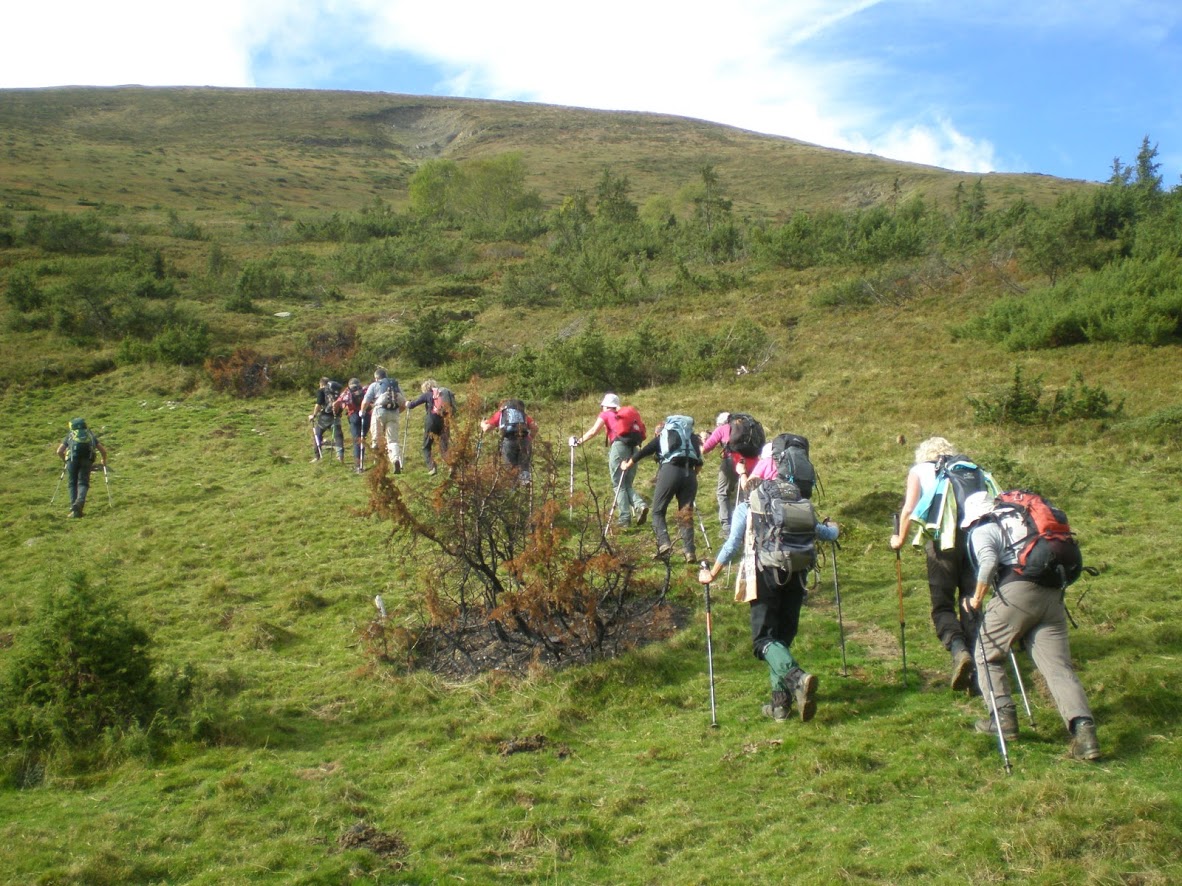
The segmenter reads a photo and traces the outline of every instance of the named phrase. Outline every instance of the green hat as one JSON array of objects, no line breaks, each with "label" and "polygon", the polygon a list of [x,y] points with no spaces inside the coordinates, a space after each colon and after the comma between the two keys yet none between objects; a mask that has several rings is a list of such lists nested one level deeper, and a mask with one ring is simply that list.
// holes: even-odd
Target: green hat
[{"label": "green hat", "polygon": [[69,426],[71,430],[77,430],[86,428],[86,423],[84,419],[79,417],[80,418],[75,418],[70,421]]}]

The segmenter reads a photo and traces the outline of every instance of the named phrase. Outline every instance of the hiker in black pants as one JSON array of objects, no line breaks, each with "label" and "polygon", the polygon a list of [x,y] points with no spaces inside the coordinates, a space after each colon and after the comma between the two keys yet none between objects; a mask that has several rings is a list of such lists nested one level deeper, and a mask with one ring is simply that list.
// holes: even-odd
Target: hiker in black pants
[{"label": "hiker in black pants", "polygon": [[71,504],[68,516],[74,518],[82,518],[89,487],[89,481],[96,453],[101,456],[101,465],[105,470],[107,463],[107,452],[95,434],[89,430],[84,419],[76,418],[69,422],[69,432],[55,452],[63,461],[67,479],[69,496]]},{"label": "hiker in black pants", "polygon": [[309,419],[313,426],[313,455],[312,462],[320,461],[324,444],[324,433],[331,429],[334,448],[339,462],[344,463],[344,442],[340,418],[337,412],[336,401],[341,392],[341,385],[325,377],[321,377],[315,407]]},{"label": "hiker in black pants", "polygon": [[437,467],[432,456],[433,443],[438,439],[440,456],[445,458],[449,447],[450,392],[440,387],[433,378],[422,382],[420,395],[406,404],[406,412],[420,405],[426,406],[422,450],[428,475],[433,476],[437,473]]},{"label": "hiker in black pants", "polygon": [[335,406],[338,415],[346,415],[353,441],[354,470],[359,473],[364,470],[364,460],[363,453],[366,435],[369,428],[369,414],[361,413],[361,406],[365,391],[358,378],[352,378],[337,400]]},{"label": "hiker in black pants", "polygon": [[482,433],[497,427],[501,440],[499,449],[505,466],[518,470],[521,484],[528,484],[531,479],[532,444],[538,433],[538,427],[534,419],[527,414],[524,402],[519,399],[509,399],[497,411],[479,424]]},{"label": "hiker in black pants", "polygon": [[657,453],[660,464],[656,478],[652,502],[652,524],[658,546],[655,559],[667,560],[672,552],[666,517],[667,510],[673,498],[677,499],[679,511],[678,521],[684,560],[688,563],[696,563],[693,509],[698,487],[698,472],[702,465],[701,442],[693,430],[692,420],[686,416],[671,416],[657,428],[656,436],[641,448],[635,456],[624,461],[620,466],[622,471],[629,471],[637,461]]}]

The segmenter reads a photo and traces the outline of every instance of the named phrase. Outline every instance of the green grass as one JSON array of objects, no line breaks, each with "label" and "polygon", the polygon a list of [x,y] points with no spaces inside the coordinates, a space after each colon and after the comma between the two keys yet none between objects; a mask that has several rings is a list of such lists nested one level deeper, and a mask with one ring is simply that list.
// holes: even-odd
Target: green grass
[{"label": "green grass", "polygon": [[[755,273],[736,291],[594,312],[485,310],[472,328],[481,341],[539,345],[590,317],[612,334],[644,320],[713,331],[761,321],[778,344],[778,358],[755,374],[635,393],[650,428],[663,413],[690,413],[706,426],[720,408],[751,410],[771,428],[808,435],[826,493],[818,507],[844,525],[839,567],[850,676],[843,678],[830,568],[811,595],[794,652],[822,680],[816,721],[775,724],[758,715],[767,691],[766,668],[751,656],[745,610],[716,587],[714,637],[719,729],[710,729],[701,590],[688,572],[676,575],[671,598],[692,612],[690,625],[671,639],[612,661],[517,679],[492,674],[462,684],[370,665],[356,631],[373,618],[375,593],[401,611],[413,608],[420,582],[418,552],[388,545],[389,527],[357,514],[366,502],[365,483],[334,463],[308,464],[311,390],[243,401],[213,393],[199,371],[136,366],[70,376],[78,361],[96,357],[41,333],[1,332],[3,387],[0,447],[0,666],[40,595],[79,568],[126,606],[151,635],[160,668],[191,664],[217,687],[216,740],[151,747],[131,736],[112,744],[106,765],[82,769],[52,758],[39,785],[0,788],[0,883],[703,883],[1170,883],[1182,880],[1182,768],[1179,749],[1178,439],[1169,418],[1182,400],[1182,356],[1176,347],[1091,345],[1013,356],[997,345],[952,340],[950,327],[986,310],[1001,287],[971,267],[962,281],[896,306],[841,311],[818,307],[812,296],[831,282],[824,271]],[[553,180],[594,181],[600,157],[629,151],[636,184],[690,178],[709,127],[661,119],[394,97],[151,90],[7,92],[26,119],[0,148],[2,193],[57,209],[86,194],[118,202],[196,278],[208,245],[164,236],[168,208],[206,224],[240,255],[267,255],[266,237],[248,240],[240,227],[255,199],[286,209],[357,209],[406,154],[378,138],[374,112],[395,104],[432,107],[430,121],[484,119],[502,141],[535,146],[528,165]],[[1066,509],[1099,576],[1071,588],[1072,652],[1096,713],[1105,760],[1090,767],[1065,760],[1066,737],[1050,700],[1028,679],[1038,724],[1010,748],[1014,774],[1005,776],[995,745],[970,728],[983,707],[946,690],[947,659],[929,625],[922,557],[904,551],[908,687],[902,686],[894,557],[885,544],[915,443],[934,432],[950,437],[1010,486],[1034,486]],[[840,206],[852,188],[879,183],[879,162],[725,130],[708,143],[733,150],[728,179],[762,194],[772,212],[806,201]],[[258,315],[227,318],[216,310],[226,292],[196,290],[186,297],[260,348],[353,318],[370,338],[389,337],[424,304],[412,288],[430,279],[383,294],[352,288],[338,305],[266,305]],[[968,398],[1006,386],[1016,361],[1051,390],[1078,372],[1125,402],[1125,423],[1016,428],[975,425]],[[74,414],[86,415],[111,452],[110,500],[98,475],[84,521],[64,521],[53,451]],[[597,398],[533,406],[546,439],[558,442],[592,423]],[[405,857],[340,846],[359,821],[406,842]],[[422,413],[413,415],[405,484],[424,496],[430,487],[416,452]],[[772,188],[771,155],[822,164]],[[245,128],[219,146],[197,135],[234,119]],[[545,735],[540,750],[502,756],[502,741]],[[713,456],[698,501],[713,532]],[[601,449],[584,453],[600,494],[608,487]],[[176,166],[211,179],[169,192]],[[348,144],[307,140],[348,121]],[[427,373],[392,363],[408,391]],[[908,169],[917,176],[956,182],[947,172]],[[480,137],[449,149],[476,155]],[[818,174],[836,160],[850,176]],[[1070,184],[1027,177],[1052,192]],[[672,159],[653,151],[662,131]],[[440,378],[462,396],[465,379]],[[202,104],[186,116],[180,94]],[[644,492],[654,468],[641,464]],[[454,309],[464,298],[430,301]]]}]

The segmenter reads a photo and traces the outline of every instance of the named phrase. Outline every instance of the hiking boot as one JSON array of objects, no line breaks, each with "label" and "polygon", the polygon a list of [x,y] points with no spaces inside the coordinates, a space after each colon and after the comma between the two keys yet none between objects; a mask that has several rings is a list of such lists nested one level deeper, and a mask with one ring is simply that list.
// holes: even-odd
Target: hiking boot
[{"label": "hiking boot", "polygon": [[814,717],[816,710],[815,694],[818,684],[818,678],[814,675],[797,668],[796,674],[795,685],[793,692],[802,722],[808,722]]},{"label": "hiking boot", "polygon": [[322,459],[321,458],[320,456],[314,456],[310,461],[309,463],[313,464],[318,462]]},{"label": "hiking boot", "polygon": [[[997,709],[1002,729],[1002,736],[1007,741],[1012,741],[1018,738],[1019,730],[1016,709],[1011,707]],[[994,718],[990,716],[979,720],[975,724],[975,730],[979,733],[996,736],[997,732]]]},{"label": "hiking boot", "polygon": [[773,691],[771,703],[763,705],[761,709],[762,714],[778,722],[786,721],[790,715],[790,697],[787,692],[781,691]]},{"label": "hiking boot", "polygon": [[427,475],[432,477],[436,475],[437,473],[437,468],[433,467],[427,471]]},{"label": "hiking boot", "polygon": [[400,459],[396,459],[393,466],[393,470],[395,475],[401,474],[402,470],[402,463]]},{"label": "hiking boot", "polygon": [[690,551],[684,551],[683,554],[684,559],[687,564],[692,564],[696,562],[696,556],[694,552]]},{"label": "hiking boot", "polygon": [[1078,718],[1074,723],[1073,736],[1069,749],[1069,756],[1073,759],[1083,761],[1094,761],[1100,759],[1101,753],[1098,743],[1094,721],[1086,718]]},{"label": "hiking boot", "polygon": [[953,663],[950,684],[952,690],[956,692],[963,692],[969,689],[974,671],[973,661],[967,651],[962,650],[953,654]]},{"label": "hiking boot", "polygon": [[649,511],[649,507],[643,503],[636,513],[636,521],[637,525],[643,525],[647,518]]},{"label": "hiking boot", "polygon": [[656,552],[653,556],[653,559],[658,561],[667,562],[669,559],[671,551],[671,545],[666,544],[659,546]]}]

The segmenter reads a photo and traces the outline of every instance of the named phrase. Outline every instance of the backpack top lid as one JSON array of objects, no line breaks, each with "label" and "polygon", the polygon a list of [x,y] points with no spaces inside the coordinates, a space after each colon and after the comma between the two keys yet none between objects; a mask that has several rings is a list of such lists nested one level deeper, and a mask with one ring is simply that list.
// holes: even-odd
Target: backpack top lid
[{"label": "backpack top lid", "polygon": [[742,413],[731,413],[729,421],[729,440],[727,444],[728,450],[750,458],[757,458],[766,441],[764,430],[761,424],[750,414]]}]

